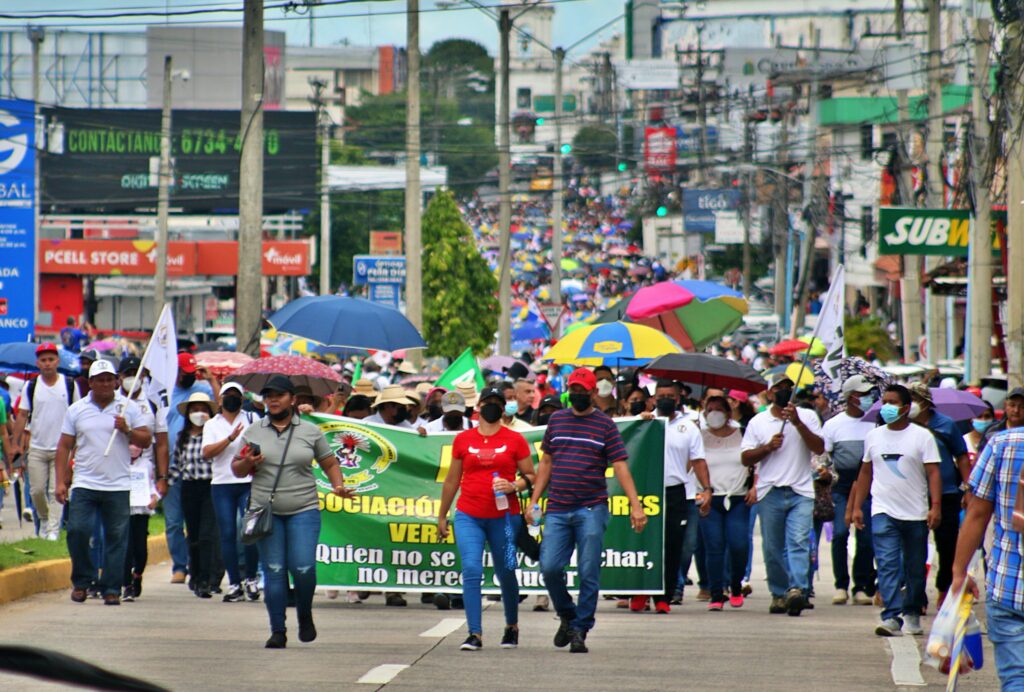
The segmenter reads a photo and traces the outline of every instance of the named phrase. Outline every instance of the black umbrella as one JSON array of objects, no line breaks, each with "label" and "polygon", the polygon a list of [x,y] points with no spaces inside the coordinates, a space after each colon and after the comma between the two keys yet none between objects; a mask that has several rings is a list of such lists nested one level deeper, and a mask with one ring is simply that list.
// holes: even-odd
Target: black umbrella
[{"label": "black umbrella", "polygon": [[678,353],[665,355],[656,359],[642,369],[649,376],[673,379],[701,386],[725,389],[735,389],[751,393],[756,393],[767,389],[767,382],[749,365],[723,357],[704,353]]},{"label": "black umbrella", "polygon": [[623,296],[613,305],[605,310],[592,321],[593,324],[601,324],[619,321],[626,322],[632,321],[626,316],[626,311],[634,293],[630,293]]}]

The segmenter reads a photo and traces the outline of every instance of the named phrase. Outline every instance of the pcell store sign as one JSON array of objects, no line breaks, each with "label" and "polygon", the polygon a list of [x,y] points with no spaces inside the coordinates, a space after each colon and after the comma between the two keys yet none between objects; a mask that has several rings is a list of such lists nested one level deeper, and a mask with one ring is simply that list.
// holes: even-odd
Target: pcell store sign
[{"label": "pcell store sign", "polygon": [[353,285],[360,285],[385,283],[403,285],[406,277],[406,266],[404,257],[357,255],[353,257]]},{"label": "pcell store sign", "polygon": [[[881,207],[879,221],[879,255],[914,255],[967,257],[971,219],[968,209],[925,209],[890,207]],[[999,226],[1005,224],[1005,212],[992,211],[992,223],[994,236],[993,249],[998,250]]]},{"label": "pcell store sign", "polygon": [[683,209],[684,225],[686,233],[714,233],[716,229],[716,213],[724,211],[735,211],[740,203],[740,191],[726,188],[725,189],[695,189],[683,191]]},{"label": "pcell store sign", "polygon": [[30,340],[34,332],[35,322],[34,292],[35,288],[35,206],[35,169],[36,161],[34,136],[35,124],[33,103],[25,100],[1,100],[0,105],[0,343]]}]

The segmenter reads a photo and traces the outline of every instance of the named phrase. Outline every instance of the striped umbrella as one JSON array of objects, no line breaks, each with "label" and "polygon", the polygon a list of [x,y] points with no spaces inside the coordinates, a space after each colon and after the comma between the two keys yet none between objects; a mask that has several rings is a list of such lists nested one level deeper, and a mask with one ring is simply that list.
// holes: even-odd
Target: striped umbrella
[{"label": "striped umbrella", "polygon": [[542,359],[561,364],[572,364],[591,367],[600,365],[619,366],[632,366],[643,365],[660,356],[669,353],[679,353],[683,350],[668,336],[656,330],[642,325],[618,322],[590,325],[577,329],[563,338],[544,355]]},{"label": "striped umbrella", "polygon": [[630,320],[659,330],[673,338],[684,350],[693,351],[702,350],[741,325],[743,315],[747,314],[748,306],[741,293],[712,282],[695,280],[677,280],[661,282],[640,289],[632,297],[626,310],[626,314]]}]

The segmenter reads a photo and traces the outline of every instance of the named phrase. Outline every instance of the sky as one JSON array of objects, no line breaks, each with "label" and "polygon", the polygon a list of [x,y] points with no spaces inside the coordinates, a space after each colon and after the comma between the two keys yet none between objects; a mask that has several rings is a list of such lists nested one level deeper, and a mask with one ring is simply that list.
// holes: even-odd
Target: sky
[{"label": "sky", "polygon": [[[241,8],[240,0],[107,0],[0,0],[0,28],[15,28],[33,23],[76,30],[142,31],[147,24],[179,23],[241,24],[241,12],[204,14],[174,17],[142,16],[92,20],[70,18],[24,19],[26,14],[78,13],[77,14],[193,11],[211,8]],[[407,5],[406,0],[336,3],[315,10],[315,45],[320,46],[335,45],[346,40],[353,45],[405,45],[406,32],[404,11]],[[435,0],[420,0],[421,18],[420,25],[421,47],[425,52],[434,42],[447,38],[469,38],[484,44],[492,55],[497,51],[498,38],[496,22],[477,9],[472,8],[463,0],[459,9],[442,9],[446,3]],[[607,22],[621,15],[625,5],[625,0],[554,0],[556,11],[553,28],[555,45],[570,45]],[[307,45],[309,32],[308,17],[292,12],[285,15],[281,9],[266,9],[265,28],[287,31],[289,45]],[[623,30],[625,21],[621,20],[575,49],[575,53],[594,47],[603,39]],[[266,8],[287,4],[282,0],[264,0]],[[498,4],[499,0],[481,0],[481,4],[491,6]]]}]

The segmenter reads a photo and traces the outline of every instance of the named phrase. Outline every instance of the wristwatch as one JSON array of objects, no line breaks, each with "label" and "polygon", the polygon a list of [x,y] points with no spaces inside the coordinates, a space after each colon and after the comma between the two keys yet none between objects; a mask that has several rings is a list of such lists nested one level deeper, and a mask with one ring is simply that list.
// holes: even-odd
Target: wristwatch
[{"label": "wristwatch", "polygon": [[959,489],[962,492],[967,492],[970,490],[970,486],[968,482],[965,481],[960,484]]}]

